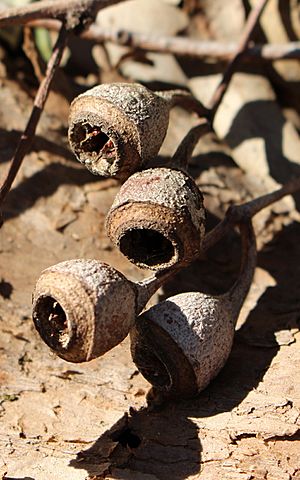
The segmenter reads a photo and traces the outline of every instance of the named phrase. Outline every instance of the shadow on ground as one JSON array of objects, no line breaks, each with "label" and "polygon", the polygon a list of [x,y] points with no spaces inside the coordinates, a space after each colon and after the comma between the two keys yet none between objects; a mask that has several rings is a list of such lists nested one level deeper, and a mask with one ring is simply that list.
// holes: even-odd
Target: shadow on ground
[{"label": "shadow on ground", "polygon": [[[295,271],[291,272],[290,265],[295,263],[295,258],[300,258],[300,245],[297,239],[300,235],[300,225],[295,223],[288,227],[263,251],[258,256],[258,266],[269,271],[276,281],[277,285],[265,291],[243,325],[237,333],[230,357],[223,370],[207,389],[194,399],[166,405],[159,411],[150,411],[146,409],[124,416],[109,430],[99,437],[92,447],[79,453],[77,459],[70,464],[75,468],[84,468],[91,476],[96,475],[99,468],[108,462],[108,471],[112,468],[121,468],[155,475],[162,480],[172,479],[181,480],[199,472],[201,460],[201,432],[191,418],[200,418],[209,417],[232,410],[240,404],[250,391],[256,388],[268,369],[279,348],[275,335],[277,331],[295,326],[291,320],[291,311],[300,315],[300,303],[297,299],[300,288],[300,264],[295,265]],[[236,277],[239,266],[239,239],[233,232],[210,252],[208,260],[196,262],[182,272],[165,288],[164,296],[169,296],[183,291],[198,290],[218,294],[230,287]],[[288,275],[290,280],[288,286],[286,280]]]}]

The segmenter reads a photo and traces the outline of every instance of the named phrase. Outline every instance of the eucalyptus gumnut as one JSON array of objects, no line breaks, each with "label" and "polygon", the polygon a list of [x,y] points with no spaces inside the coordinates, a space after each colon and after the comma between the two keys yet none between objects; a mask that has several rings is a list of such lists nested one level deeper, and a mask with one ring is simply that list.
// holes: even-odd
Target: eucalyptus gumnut
[{"label": "eucalyptus gumnut", "polygon": [[133,324],[137,314],[136,309],[136,286],[120,273],[107,264],[93,260],[82,260],[78,259],[62,262],[43,271],[37,282],[33,296],[33,319],[35,326],[45,343],[61,357],[70,362],[84,362],[100,356],[118,344],[125,338]]},{"label": "eucalyptus gumnut", "polygon": [[169,168],[152,168],[134,174],[122,185],[107,216],[106,223],[106,231],[111,240],[130,261],[143,268],[147,268],[158,271],[177,265],[186,265],[197,256],[201,249],[201,242],[205,232],[205,212],[202,195],[192,178],[182,171]]},{"label": "eucalyptus gumnut", "polygon": [[130,333],[132,357],[142,375],[154,386],[153,392],[160,399],[182,397],[192,397],[205,388],[218,373],[224,365],[231,351],[236,323],[241,308],[251,284],[256,263],[256,249],[254,233],[249,223],[240,226],[243,244],[242,265],[238,279],[229,291],[222,295],[215,296],[197,292],[184,293],[171,297],[147,310],[138,317],[133,328]]},{"label": "eucalyptus gumnut", "polygon": [[77,97],[71,103],[69,121],[69,143],[78,160],[84,164],[92,173],[106,177],[111,176],[123,181],[132,173],[138,170],[149,160],[156,156],[161,146],[167,131],[169,118],[169,109],[175,103],[166,95],[153,92],[140,84],[118,83],[98,85]]},{"label": "eucalyptus gumnut", "polygon": [[91,260],[76,259],[59,263],[43,271],[37,282],[33,295],[33,319],[35,326],[44,342],[58,355],[68,361],[77,363],[91,360],[104,354],[119,343],[126,337],[133,325],[137,316],[144,308],[147,302],[168,276],[168,274],[148,278],[140,282],[132,282],[114,268],[102,262]]}]

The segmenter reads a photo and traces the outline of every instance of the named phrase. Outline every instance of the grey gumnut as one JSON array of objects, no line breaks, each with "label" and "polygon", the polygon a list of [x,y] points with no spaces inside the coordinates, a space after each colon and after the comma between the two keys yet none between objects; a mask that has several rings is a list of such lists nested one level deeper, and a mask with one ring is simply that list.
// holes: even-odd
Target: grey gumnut
[{"label": "grey gumnut", "polygon": [[69,143],[78,160],[84,164],[93,174],[116,178],[122,181],[129,177],[132,173],[142,168],[145,163],[156,156],[161,146],[167,131],[169,119],[169,110],[173,105],[172,96],[164,96],[156,93],[137,83],[112,83],[97,86],[76,97],[71,104],[69,119]]},{"label": "grey gumnut", "polygon": [[219,296],[213,296],[197,292],[183,293],[169,298],[146,311],[138,317],[134,327],[130,332],[132,357],[139,370],[154,387],[153,391],[160,399],[182,397],[190,397],[203,390],[218,373],[224,365],[231,351],[236,323],[241,308],[251,284],[256,263],[256,245],[254,232],[250,223],[242,223],[240,227],[243,246],[242,264],[240,274],[236,282],[228,292]]},{"label": "grey gumnut", "polygon": [[68,361],[77,363],[89,361],[102,355],[118,344],[126,337],[133,325],[138,315],[144,308],[147,302],[163,282],[167,275],[163,275],[159,278],[152,277],[136,283],[130,281],[118,271],[105,263],[94,260],[75,259],[59,263],[43,271],[38,280],[33,295],[33,318],[34,324],[44,342],[58,355]]},{"label": "grey gumnut", "polygon": [[188,263],[198,256],[201,249],[201,242],[205,233],[205,212],[202,195],[194,181],[188,174],[178,169],[166,168],[151,168],[134,174],[122,185],[107,216],[106,223],[106,231],[112,241],[129,260],[140,267],[159,271],[178,265],[182,266]]},{"label": "grey gumnut", "polygon": [[81,362],[88,361],[105,353],[123,340],[128,333],[134,322],[137,314],[136,307],[136,286],[120,273],[104,263],[93,260],[82,260],[78,259],[62,262],[43,271],[37,282],[33,296],[33,319],[35,326],[45,343],[61,357],[70,362]]}]

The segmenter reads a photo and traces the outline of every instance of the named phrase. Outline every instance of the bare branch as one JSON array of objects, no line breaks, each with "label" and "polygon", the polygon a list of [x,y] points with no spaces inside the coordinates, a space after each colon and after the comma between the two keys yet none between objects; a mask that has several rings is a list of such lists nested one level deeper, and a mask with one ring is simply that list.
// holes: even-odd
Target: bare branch
[{"label": "bare branch", "polygon": [[[82,32],[81,37],[99,44],[108,41],[123,46],[131,47],[137,49],[147,52],[166,53],[171,53],[175,55],[192,57],[202,59],[211,58],[217,60],[230,60],[238,48],[238,44],[234,43],[224,43],[212,41],[201,41],[186,37],[162,36],[127,31],[125,30],[106,30],[93,23],[89,28]],[[257,45],[247,48],[244,53],[243,59],[247,60],[252,59],[259,59],[271,61],[281,59],[300,59],[300,42],[291,42],[284,44],[275,44]],[[57,31],[60,27],[60,22],[55,20],[36,20],[28,22],[31,27],[40,27]]]},{"label": "bare branch", "polygon": [[60,63],[65,46],[67,41],[68,33],[65,27],[62,26],[52,53],[48,63],[45,77],[40,85],[36,95],[32,111],[24,132],[21,137],[10,166],[2,183],[0,189],[0,204],[2,204],[8,193],[21,165],[24,157],[28,152],[33,141],[37,125],[44,107],[54,75]]},{"label": "bare branch", "polygon": [[92,21],[95,17],[98,10],[125,0],[67,0],[63,1],[59,0],[42,0],[19,8],[7,9],[0,12],[0,27],[4,27],[15,24],[20,25],[36,19],[56,19],[65,22],[68,28],[74,28],[81,23],[85,23],[87,20]]},{"label": "bare branch", "polygon": [[281,188],[275,191],[252,200],[240,205],[234,205],[229,208],[224,219],[213,229],[207,234],[203,242],[203,250],[205,251],[210,248],[222,238],[224,237],[229,230],[233,226],[252,217],[262,210],[284,197],[284,196],[292,194],[300,190],[300,177],[293,179],[288,182]]},{"label": "bare branch", "polygon": [[172,166],[185,170],[187,169],[188,163],[192,155],[193,151],[199,140],[202,136],[211,131],[211,125],[206,119],[202,119],[202,121],[197,125],[191,129],[189,131],[183,139],[179,145],[172,159]]},{"label": "bare branch", "polygon": [[214,94],[210,101],[209,108],[210,106],[211,112],[210,118],[212,122],[217,110],[224,96],[233,75],[236,70],[241,58],[248,47],[249,42],[254,31],[256,27],[260,17],[266,5],[268,0],[259,0],[256,5],[251,11],[247,20],[243,34],[238,45],[238,48],[235,54],[224,73],[223,77]]},{"label": "bare branch", "polygon": [[275,60],[300,59],[300,42],[292,42],[285,44],[275,44],[257,45],[245,51],[245,57],[254,58],[261,58],[266,60],[275,61]]},{"label": "bare branch", "polygon": [[191,129],[183,139],[177,149],[173,158],[173,164],[179,165],[185,169],[192,154],[193,150],[200,139],[204,135],[208,132],[210,128],[218,108],[228,87],[229,83],[241,57],[246,50],[252,34],[255,28],[265,6],[268,0],[259,0],[258,4],[251,11],[245,26],[245,29],[235,54],[228,66],[223,76],[222,80],[215,91],[209,103],[209,111],[203,115],[209,118],[198,126]]},{"label": "bare branch", "polygon": [[177,106],[181,107],[186,110],[194,112],[200,117],[205,117],[209,115],[209,110],[197,99],[189,92],[181,89],[177,89],[175,90],[169,90],[157,92],[166,100],[169,101],[171,106]]},{"label": "bare branch", "polygon": [[[133,32],[122,30],[108,30],[104,29],[93,23],[88,29],[83,32],[82,37],[89,40],[99,43],[107,41],[123,46],[130,47],[148,52],[161,53],[169,53],[180,56],[192,57],[202,59],[211,58],[222,61],[230,60],[237,51],[238,47],[238,43],[224,43],[213,41],[201,41],[186,37],[177,37],[173,36],[163,37],[159,37],[155,35]],[[256,45],[245,50],[243,55],[243,59],[260,59],[272,61],[280,59],[300,59],[300,42],[291,42],[284,44],[276,44]],[[44,22],[33,22],[31,26],[42,26],[46,28],[58,28],[54,23],[51,25]]]}]

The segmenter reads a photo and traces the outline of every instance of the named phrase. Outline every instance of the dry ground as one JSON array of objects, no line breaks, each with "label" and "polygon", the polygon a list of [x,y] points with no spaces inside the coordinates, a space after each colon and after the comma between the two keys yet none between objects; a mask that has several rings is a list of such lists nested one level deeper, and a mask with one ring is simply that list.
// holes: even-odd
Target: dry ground
[{"label": "dry ground", "polygon": [[[133,279],[139,279],[147,274],[131,266],[113,247],[105,235],[104,219],[118,189],[116,182],[94,177],[75,161],[67,146],[66,136],[68,101],[61,95],[52,91],[40,124],[32,152],[26,158],[16,182],[4,206],[0,248],[0,475],[7,480],[92,479],[169,480],[199,479],[208,480],[300,480],[300,299],[300,247],[299,198],[285,200],[259,215],[255,223],[259,247],[258,264],[253,285],[240,317],[232,353],[225,367],[214,382],[195,399],[165,406],[159,411],[149,411],[145,408],[145,398],[149,386],[131,362],[128,339],[105,356],[88,364],[69,364],[52,354],[36,333],[31,318],[31,294],[36,280],[43,269],[62,260],[81,257],[101,259],[111,264]],[[258,181],[256,174],[243,172],[231,158],[229,149],[210,135],[199,145],[191,164],[191,172],[205,194],[209,228],[222,216],[230,203],[242,201],[270,189],[270,178]],[[203,258],[184,271],[151,301],[178,291],[200,290],[220,293],[228,288],[236,277],[239,263],[239,238],[233,232]],[[4,70],[1,74],[0,107],[0,165],[2,170],[6,167],[30,110],[31,93],[20,77],[9,81]],[[184,132],[195,120],[179,109],[172,113],[170,130],[160,157],[161,162],[173,152]],[[280,169],[281,175],[288,177],[289,171]]]}]

